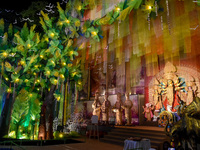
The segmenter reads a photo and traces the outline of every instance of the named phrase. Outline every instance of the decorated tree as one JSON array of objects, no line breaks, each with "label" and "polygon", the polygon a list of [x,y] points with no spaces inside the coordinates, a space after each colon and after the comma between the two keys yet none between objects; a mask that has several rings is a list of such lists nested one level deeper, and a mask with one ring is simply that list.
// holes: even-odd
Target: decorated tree
[{"label": "decorated tree", "polygon": [[[71,80],[75,81],[77,86],[81,83],[81,74],[79,66],[81,61],[77,60],[75,63],[74,60],[75,56],[78,56],[78,50],[80,50],[82,46],[76,44],[77,39],[81,36],[91,37],[99,41],[99,29],[94,26],[92,22],[87,21],[81,25],[81,21],[78,15],[82,9],[82,7],[77,9],[79,13],[74,18],[71,14],[72,10],[68,5],[65,11],[58,5],[59,18],[49,18],[48,15],[41,11],[42,16],[40,19],[43,31],[42,33],[36,33],[35,30],[36,24],[29,28],[28,28],[26,23],[21,31],[14,34],[14,37],[10,39],[6,38],[7,32],[2,39],[0,67],[1,67],[1,79],[7,86],[7,93],[9,100],[5,99],[8,103],[9,111],[7,115],[7,121],[11,116],[16,95],[18,95],[20,91],[25,90],[29,93],[27,97],[31,98],[34,94],[34,99],[40,99],[46,107],[50,126],[52,129],[53,118],[53,104],[63,98],[64,94],[62,92],[66,83]],[[19,118],[16,122],[18,125],[23,122]],[[49,138],[52,138],[52,131],[50,131]],[[33,113],[28,112],[29,118]],[[1,117],[2,122],[6,120]],[[80,6],[84,6],[86,4],[80,4]],[[7,33],[11,33],[10,29]],[[9,127],[9,123],[5,125]],[[2,135],[6,135],[5,131]],[[1,33],[4,33],[3,29]]]}]

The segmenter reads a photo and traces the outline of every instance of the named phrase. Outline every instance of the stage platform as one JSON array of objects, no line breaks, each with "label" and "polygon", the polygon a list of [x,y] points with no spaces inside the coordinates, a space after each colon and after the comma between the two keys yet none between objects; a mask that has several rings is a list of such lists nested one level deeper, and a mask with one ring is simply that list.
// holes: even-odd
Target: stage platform
[{"label": "stage platform", "polygon": [[114,126],[111,130],[111,131],[107,133],[108,134],[103,137],[105,138],[101,138],[100,141],[103,142],[115,144],[124,146],[124,140],[131,137],[138,137],[150,139],[151,143],[151,147],[156,149],[158,150],[162,150],[163,148],[163,143],[166,141],[170,142],[169,141],[169,137],[167,137],[164,131],[164,129],[163,127],[145,126]]}]

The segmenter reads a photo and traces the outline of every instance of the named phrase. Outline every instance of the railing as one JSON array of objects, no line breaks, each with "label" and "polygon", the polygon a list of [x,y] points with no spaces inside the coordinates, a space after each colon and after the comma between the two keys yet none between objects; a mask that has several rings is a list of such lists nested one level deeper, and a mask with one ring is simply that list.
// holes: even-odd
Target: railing
[{"label": "railing", "polygon": [[[14,146],[15,146],[23,150],[27,150],[26,149],[22,147],[19,145],[18,145],[12,141],[2,141],[4,142],[0,142],[0,146],[2,143],[5,147],[7,143],[10,148],[11,150],[13,145]],[[20,139],[20,141],[21,141],[21,140]],[[21,142],[20,143],[21,145]],[[0,149],[1,150],[1,147]]]}]

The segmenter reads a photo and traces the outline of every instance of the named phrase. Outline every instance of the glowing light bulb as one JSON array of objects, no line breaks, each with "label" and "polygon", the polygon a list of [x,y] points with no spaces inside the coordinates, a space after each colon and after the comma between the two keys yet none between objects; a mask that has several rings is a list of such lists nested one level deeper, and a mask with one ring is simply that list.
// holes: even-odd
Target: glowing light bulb
[{"label": "glowing light bulb", "polygon": [[25,83],[26,83],[30,80],[27,79],[25,79]]},{"label": "glowing light bulb", "polygon": [[5,80],[8,81],[10,79],[6,77]]},{"label": "glowing light bulb", "polygon": [[150,6],[147,6],[147,9],[150,10],[152,9],[152,6],[148,5]]},{"label": "glowing light bulb", "polygon": [[61,97],[59,95],[57,98],[58,102],[59,101]]},{"label": "glowing light bulb", "polygon": [[70,19],[69,21],[67,18],[65,22],[68,24],[70,23]]},{"label": "glowing light bulb", "polygon": [[47,71],[46,74],[49,75],[50,75],[50,71]]},{"label": "glowing light bulb", "polygon": [[55,63],[52,59],[51,62],[52,64],[56,64]]},{"label": "glowing light bulb", "polygon": [[11,88],[8,88],[7,91],[9,93],[11,93],[12,89],[11,91]]},{"label": "glowing light bulb", "polygon": [[25,64],[25,61],[20,61],[20,64],[23,65]]},{"label": "glowing light bulb", "polygon": [[64,79],[66,77],[62,74],[61,73],[60,78]]},{"label": "glowing light bulb", "polygon": [[27,48],[31,48],[31,44],[27,44]]},{"label": "glowing light bulb", "polygon": [[77,9],[80,11],[82,8],[80,4]]},{"label": "glowing light bulb", "polygon": [[97,34],[98,33],[94,31],[90,33],[93,35],[96,36]]},{"label": "glowing light bulb", "polygon": [[34,95],[30,94],[29,93],[29,97],[32,97]]},{"label": "glowing light bulb", "polygon": [[17,78],[16,80],[15,78],[15,83],[18,83],[19,82],[19,78]]},{"label": "glowing light bulb", "polygon": [[52,38],[56,35],[52,32],[50,35]]},{"label": "glowing light bulb", "polygon": [[81,85],[83,83],[80,81],[78,81],[78,85]]},{"label": "glowing light bulb", "polygon": [[73,55],[73,51],[70,51],[69,54],[72,55]]},{"label": "glowing light bulb", "polygon": [[64,66],[66,66],[66,63],[64,62],[61,64]]},{"label": "glowing light bulb", "polygon": [[118,7],[116,7],[115,10],[119,12],[121,9]]},{"label": "glowing light bulb", "polygon": [[59,135],[60,138],[63,138],[63,134],[61,132]]},{"label": "glowing light bulb", "polygon": [[40,81],[41,80],[37,79],[36,82],[39,83]]},{"label": "glowing light bulb", "polygon": [[3,52],[2,54],[4,58],[5,56],[5,59],[8,55],[8,53],[7,52]]},{"label": "glowing light bulb", "polygon": [[40,58],[43,59],[45,57],[42,55],[40,55]]},{"label": "glowing light bulb", "polygon": [[57,84],[58,80],[56,79],[54,79],[54,83]]}]

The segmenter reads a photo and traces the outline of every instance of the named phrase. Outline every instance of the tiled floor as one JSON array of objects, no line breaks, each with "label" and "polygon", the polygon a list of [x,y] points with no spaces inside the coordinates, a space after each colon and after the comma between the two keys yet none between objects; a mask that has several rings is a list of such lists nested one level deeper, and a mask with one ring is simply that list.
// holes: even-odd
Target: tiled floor
[{"label": "tiled floor", "polygon": [[[99,141],[95,139],[86,139],[86,142],[82,143],[70,144],[65,144],[49,146],[24,146],[22,147],[26,150],[123,150],[123,147],[121,146],[105,143]],[[21,148],[15,147],[11,147],[15,150],[22,150]],[[5,146],[0,146],[0,148],[2,148]],[[9,148],[8,146],[7,148]]]}]

